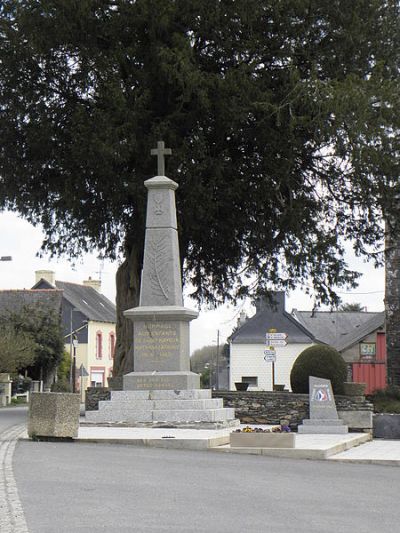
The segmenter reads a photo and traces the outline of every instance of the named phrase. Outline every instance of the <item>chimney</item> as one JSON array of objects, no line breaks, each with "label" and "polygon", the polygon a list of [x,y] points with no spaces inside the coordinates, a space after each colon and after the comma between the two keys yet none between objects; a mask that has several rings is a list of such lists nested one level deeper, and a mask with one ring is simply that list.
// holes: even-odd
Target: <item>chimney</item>
[{"label": "chimney", "polygon": [[242,310],[240,313],[238,320],[237,326],[240,327],[247,321],[247,317],[245,312]]},{"label": "chimney", "polygon": [[270,301],[267,296],[263,295],[259,296],[255,301],[254,304],[256,308],[257,313],[265,309],[271,309],[276,312],[283,312],[285,309],[285,291],[271,291],[270,295],[272,296]]},{"label": "chimney", "polygon": [[35,272],[35,283],[37,283],[42,279],[46,281],[55,287],[55,272],[50,270],[38,270],[36,271]]},{"label": "chimney", "polygon": [[94,289],[98,292],[101,292],[101,280],[97,280],[93,279],[89,276],[88,280],[84,280],[83,283],[84,286],[88,286],[93,288]]}]

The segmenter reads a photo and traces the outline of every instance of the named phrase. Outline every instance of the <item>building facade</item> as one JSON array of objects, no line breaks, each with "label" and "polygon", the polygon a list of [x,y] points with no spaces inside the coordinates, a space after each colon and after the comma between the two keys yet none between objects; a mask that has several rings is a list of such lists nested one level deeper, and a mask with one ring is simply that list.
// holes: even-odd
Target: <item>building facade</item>
[{"label": "building facade", "polygon": [[366,393],[370,394],[375,390],[385,388],[387,379],[386,372],[386,350],[385,317],[384,312],[339,311],[301,311],[293,310],[292,314],[302,325],[312,332],[318,341],[332,346],[340,352],[348,367],[348,380],[366,384]]},{"label": "building facade", "polygon": [[98,280],[89,279],[80,284],[55,280],[54,271],[37,271],[35,289],[56,289],[62,291],[61,317],[64,329],[65,349],[70,355],[71,361],[76,360],[76,390],[81,390],[82,394],[88,386],[100,387],[107,386],[107,379],[112,376],[113,363],[116,340],[115,328],[116,320],[116,309],[113,303],[100,293],[101,285]]},{"label": "building facade", "polygon": [[[248,320],[242,322],[241,326],[230,336],[230,373],[229,386],[230,390],[235,390],[235,383],[242,382],[249,383],[248,390],[271,391],[277,385],[283,385],[285,389],[290,390],[290,373],[294,362],[302,351],[316,342],[312,333],[285,310],[285,292],[274,292],[271,301],[264,297],[259,299],[256,303],[256,314]],[[266,339],[266,334],[270,329],[287,335],[285,346],[276,346],[276,363],[266,362],[264,358],[264,353],[268,346]]]}]

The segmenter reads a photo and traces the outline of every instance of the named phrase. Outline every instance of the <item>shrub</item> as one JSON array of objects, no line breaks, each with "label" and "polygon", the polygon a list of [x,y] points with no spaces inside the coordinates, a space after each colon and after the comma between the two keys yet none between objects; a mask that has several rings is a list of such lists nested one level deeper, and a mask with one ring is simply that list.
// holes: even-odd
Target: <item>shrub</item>
[{"label": "shrub", "polygon": [[71,392],[71,387],[68,381],[64,378],[63,378],[52,384],[51,389],[52,392]]},{"label": "shrub", "polygon": [[372,402],[374,406],[374,413],[391,413],[400,414],[400,387],[392,385],[390,385],[383,389],[377,390],[372,394],[368,396],[368,400]]},{"label": "shrub", "polygon": [[339,352],[330,346],[322,345],[314,345],[301,352],[293,365],[290,377],[292,391],[296,393],[309,393],[309,376],[313,376],[330,380],[335,394],[344,394],[343,385],[347,377],[347,371],[346,364]]}]

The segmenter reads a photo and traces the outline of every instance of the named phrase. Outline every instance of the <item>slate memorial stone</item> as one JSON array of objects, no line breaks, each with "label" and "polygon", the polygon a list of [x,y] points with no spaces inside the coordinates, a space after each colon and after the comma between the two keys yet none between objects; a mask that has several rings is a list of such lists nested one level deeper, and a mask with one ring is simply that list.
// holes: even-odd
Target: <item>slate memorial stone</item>
[{"label": "slate memorial stone", "polygon": [[348,432],[348,427],[344,425],[342,420],[339,419],[337,411],[332,388],[330,380],[325,379],[312,376],[309,376],[309,406],[310,418],[303,420],[303,424],[298,426],[298,433],[319,434],[343,434]]},{"label": "slate memorial stone", "polygon": [[338,419],[338,416],[332,388],[330,380],[310,376],[309,379],[310,403],[310,419]]}]

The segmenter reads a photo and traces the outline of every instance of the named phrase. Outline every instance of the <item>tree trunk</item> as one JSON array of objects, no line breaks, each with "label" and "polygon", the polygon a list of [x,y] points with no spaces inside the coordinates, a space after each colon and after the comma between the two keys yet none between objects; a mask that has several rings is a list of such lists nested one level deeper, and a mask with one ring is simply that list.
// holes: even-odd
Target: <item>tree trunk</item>
[{"label": "tree trunk", "polygon": [[389,385],[395,385],[400,386],[400,237],[394,238],[387,224],[386,229],[385,264],[385,308],[386,330],[387,362],[387,381]]},{"label": "tree trunk", "polygon": [[140,286],[140,262],[138,258],[137,246],[133,246],[127,255],[125,260],[118,269],[116,276],[116,302],[117,312],[116,335],[116,345],[113,369],[113,378],[121,377],[125,374],[134,370],[133,341],[133,326],[132,322],[124,317],[123,312],[128,309],[138,306],[139,302]]}]

